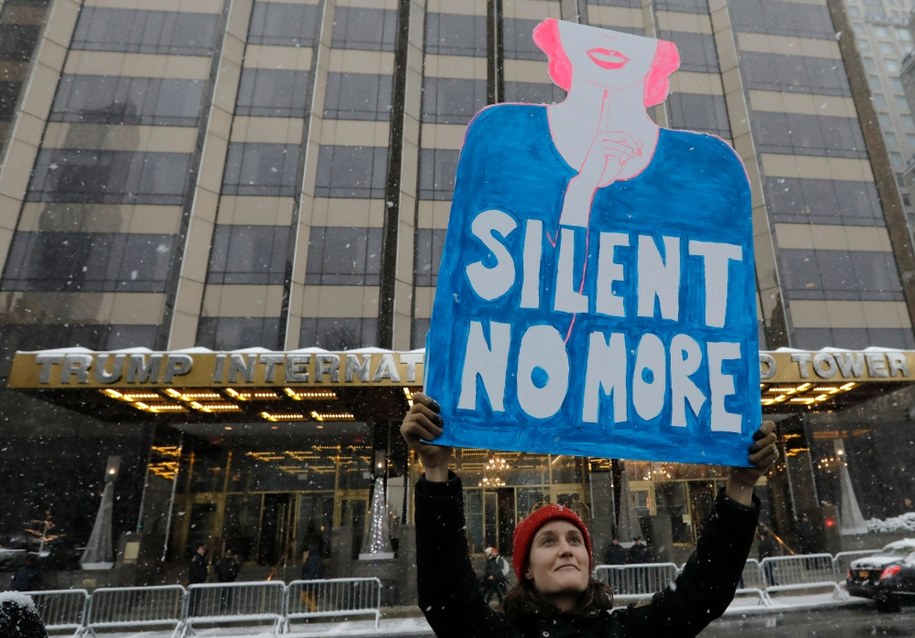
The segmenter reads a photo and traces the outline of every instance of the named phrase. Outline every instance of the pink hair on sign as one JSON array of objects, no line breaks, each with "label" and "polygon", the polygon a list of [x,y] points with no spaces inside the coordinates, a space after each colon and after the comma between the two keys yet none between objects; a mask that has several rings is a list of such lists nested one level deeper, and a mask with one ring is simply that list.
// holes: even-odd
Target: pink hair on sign
[{"label": "pink hair on sign", "polygon": [[[572,64],[564,51],[560,37],[558,21],[554,18],[546,18],[534,28],[532,35],[534,43],[548,56],[548,74],[555,84],[567,92],[571,87],[573,71]],[[674,42],[663,40],[657,40],[657,46],[651,66],[645,80],[644,105],[650,107],[662,103],[667,97],[669,90],[669,76],[679,67],[680,61],[679,52]]]}]

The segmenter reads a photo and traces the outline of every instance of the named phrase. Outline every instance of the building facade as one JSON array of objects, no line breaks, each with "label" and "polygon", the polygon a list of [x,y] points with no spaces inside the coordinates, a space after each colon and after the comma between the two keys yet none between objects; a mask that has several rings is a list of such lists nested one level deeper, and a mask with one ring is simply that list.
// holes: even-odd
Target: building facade
[{"label": "building facade", "polygon": [[[432,305],[459,149],[467,122],[485,104],[507,101],[548,102],[563,99],[530,35],[538,21],[553,17],[672,40],[683,58],[667,102],[653,111],[663,126],[712,132],[735,146],[751,178],[756,239],[760,340],[766,347],[914,350],[915,266],[896,179],[870,100],[865,67],[854,46],[843,3],[823,0],[156,0],[53,0],[47,6],[5,135],[0,181],[0,375],[8,377],[15,352],[79,347],[99,352],[129,349],[293,352],[310,346],[338,352],[372,345],[398,352],[422,347]],[[381,399],[387,410],[369,409],[367,399],[348,397],[355,411],[271,419],[223,406],[225,395],[177,395],[186,418],[165,420],[155,411],[117,409],[0,389],[2,498],[11,506],[0,533],[12,534],[38,511],[49,511],[76,545],[87,538],[108,455],[122,456],[115,513],[116,533],[140,532],[154,555],[180,564],[186,545],[197,539],[236,546],[251,563],[267,567],[290,558],[305,541],[320,540],[328,557],[358,554],[374,477],[386,476],[391,492],[402,495],[398,521],[409,527],[409,484],[416,474],[395,430],[407,402],[403,392]],[[765,492],[770,523],[790,536],[798,514],[836,502],[833,440],[842,439],[869,517],[901,514],[915,489],[908,477],[912,451],[903,432],[907,387],[872,398],[883,408],[788,410],[773,393],[765,410],[779,421],[787,457]],[[606,460],[463,451],[456,464],[469,477],[467,507],[472,548],[507,544],[516,518],[543,500],[575,503],[609,534],[610,516],[595,507],[594,489],[619,496],[622,465]],[[687,546],[723,472],[715,468],[626,463],[635,505],[644,519],[667,519],[671,542]],[[891,492],[870,483],[875,466]]]}]

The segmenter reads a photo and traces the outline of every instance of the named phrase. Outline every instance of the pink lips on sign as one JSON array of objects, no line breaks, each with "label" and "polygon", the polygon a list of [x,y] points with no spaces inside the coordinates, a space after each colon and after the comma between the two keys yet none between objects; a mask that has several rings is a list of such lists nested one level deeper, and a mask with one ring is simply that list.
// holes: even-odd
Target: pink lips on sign
[{"label": "pink lips on sign", "polygon": [[612,70],[621,68],[629,62],[629,58],[618,51],[602,48],[595,48],[587,51],[587,54],[592,61],[599,66],[605,69]]}]

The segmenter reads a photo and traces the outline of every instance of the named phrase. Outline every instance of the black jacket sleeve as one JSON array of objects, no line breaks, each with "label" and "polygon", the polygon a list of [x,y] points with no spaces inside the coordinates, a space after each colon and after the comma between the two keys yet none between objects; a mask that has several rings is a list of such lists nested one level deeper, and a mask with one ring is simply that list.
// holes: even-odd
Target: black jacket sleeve
[{"label": "black jacket sleeve", "polygon": [[484,601],[468,556],[461,480],[451,472],[448,482],[438,483],[422,479],[416,484],[415,507],[418,589],[419,606],[438,638],[465,638],[469,636],[480,638],[517,636],[516,632],[501,615],[492,610]]},{"label": "black jacket sleeve", "polygon": [[696,548],[673,585],[654,595],[649,605],[631,606],[619,614],[629,616],[623,622],[648,633],[637,635],[662,635],[669,638],[695,636],[712,621],[722,615],[732,600],[750,550],[759,515],[759,500],[754,496],[753,506],[744,506],[726,497],[722,489],[700,535]]}]

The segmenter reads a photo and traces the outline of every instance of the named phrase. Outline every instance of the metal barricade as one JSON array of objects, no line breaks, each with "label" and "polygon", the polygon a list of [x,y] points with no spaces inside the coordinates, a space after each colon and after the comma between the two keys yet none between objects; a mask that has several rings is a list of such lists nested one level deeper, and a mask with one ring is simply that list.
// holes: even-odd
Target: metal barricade
[{"label": "metal barricade", "polygon": [[755,559],[747,559],[742,574],[742,579],[740,585],[741,588],[754,589],[764,589],[766,585],[759,561]]},{"label": "metal barricade", "polygon": [[615,600],[622,602],[627,600],[643,598],[663,589],[671,582],[675,580],[679,572],[678,567],[672,563],[649,563],[645,564],[619,565],[601,565],[596,567],[594,571],[595,578],[607,584],[612,588]]},{"label": "metal barricade", "polygon": [[837,582],[844,583],[847,573],[850,568],[850,563],[854,560],[879,553],[880,549],[873,549],[869,550],[863,550],[839,552],[834,557],[833,562],[835,575]]},{"label": "metal barricade", "polygon": [[49,590],[28,592],[28,595],[32,598],[49,634],[68,634],[75,636],[82,632],[85,626],[89,597],[88,591],[84,589],[70,589],[68,590]]},{"label": "metal barricade", "polygon": [[290,582],[287,589],[285,615],[289,625],[295,620],[329,617],[343,617],[363,615],[375,616],[375,628],[378,628],[381,614],[381,581],[377,578],[341,578],[343,579],[298,580]]},{"label": "metal barricade", "polygon": [[101,588],[94,590],[90,597],[86,625],[88,633],[94,637],[103,630],[172,628],[172,638],[182,635],[184,627],[183,617],[184,609],[185,589],[179,585],[117,588]]},{"label": "metal barricade", "polygon": [[184,618],[188,634],[195,634],[195,628],[201,625],[215,625],[247,623],[253,625],[271,625],[274,635],[281,633],[285,626],[284,610],[286,585],[282,582],[270,581],[210,584],[193,584],[188,587]]},{"label": "metal barricade", "polygon": [[761,562],[763,574],[772,573],[774,582],[766,587],[767,593],[771,594],[775,592],[806,590],[827,588],[832,590],[833,597],[837,599],[847,599],[847,594],[837,585],[832,554],[823,554],[768,557]]}]

